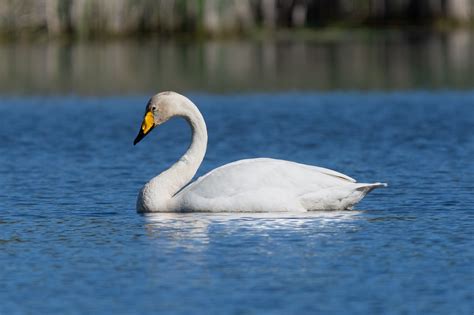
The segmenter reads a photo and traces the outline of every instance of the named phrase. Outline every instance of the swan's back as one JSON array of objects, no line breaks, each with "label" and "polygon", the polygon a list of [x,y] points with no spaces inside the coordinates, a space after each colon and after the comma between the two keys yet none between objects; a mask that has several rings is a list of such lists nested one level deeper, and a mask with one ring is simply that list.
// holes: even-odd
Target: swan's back
[{"label": "swan's back", "polygon": [[344,209],[348,208],[361,199],[366,192],[360,189],[368,184],[359,184],[353,179],[343,174],[327,169],[283,160],[264,158],[241,160],[220,167],[199,178],[176,195],[176,206],[185,211],[248,211],[252,212],[261,211],[300,211],[322,209]]}]

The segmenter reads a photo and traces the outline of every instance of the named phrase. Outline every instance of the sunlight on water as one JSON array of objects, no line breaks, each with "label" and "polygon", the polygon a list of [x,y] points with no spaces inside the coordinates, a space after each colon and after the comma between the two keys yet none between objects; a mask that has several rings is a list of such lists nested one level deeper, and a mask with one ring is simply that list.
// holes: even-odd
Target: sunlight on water
[{"label": "sunlight on water", "polygon": [[224,233],[239,233],[239,231],[251,234],[257,233],[258,234],[265,233],[266,230],[289,230],[293,231],[303,230],[310,225],[317,225],[323,228],[343,222],[349,222],[353,217],[358,215],[360,211],[337,211],[331,212],[288,213],[249,213],[245,214],[231,213],[214,214],[198,213],[185,214],[161,213],[150,214],[144,215],[148,223],[146,226],[147,234],[151,237],[158,236],[162,237],[166,235],[174,240],[181,242],[192,240],[194,245],[205,245],[209,243],[209,236],[210,230],[218,228]]}]

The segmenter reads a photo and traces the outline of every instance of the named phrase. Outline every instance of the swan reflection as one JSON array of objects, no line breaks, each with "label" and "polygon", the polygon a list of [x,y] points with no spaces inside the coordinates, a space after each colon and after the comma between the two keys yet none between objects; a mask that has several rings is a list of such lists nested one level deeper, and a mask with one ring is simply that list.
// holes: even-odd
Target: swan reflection
[{"label": "swan reflection", "polygon": [[323,237],[333,233],[342,232],[352,228],[352,222],[360,215],[361,211],[322,211],[320,212],[294,213],[155,213],[145,215],[147,235],[155,240],[170,242],[169,246],[177,246],[195,250],[203,249],[212,242],[218,242],[227,236],[264,236],[269,234],[282,236],[290,234],[310,234],[314,237]]}]

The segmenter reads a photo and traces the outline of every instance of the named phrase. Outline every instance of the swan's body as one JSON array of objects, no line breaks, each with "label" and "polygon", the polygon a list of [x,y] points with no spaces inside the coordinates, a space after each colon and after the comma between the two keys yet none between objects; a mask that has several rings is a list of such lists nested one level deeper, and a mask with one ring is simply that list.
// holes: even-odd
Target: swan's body
[{"label": "swan's body", "polygon": [[135,143],[139,141],[155,126],[165,122],[173,116],[180,116],[186,119],[191,126],[193,135],[191,144],[184,156],[170,168],[148,182],[138,194],[137,212],[183,212],[187,211],[226,212],[266,212],[289,211],[332,210],[350,209],[374,188],[387,186],[381,183],[366,184],[357,182],[348,176],[328,169],[281,160],[264,158],[241,160],[217,168],[187,186],[195,174],[204,157],[207,143],[207,133],[204,119],[195,105],[188,98],[173,92],[164,92],[153,97],[148,103],[144,121]]}]

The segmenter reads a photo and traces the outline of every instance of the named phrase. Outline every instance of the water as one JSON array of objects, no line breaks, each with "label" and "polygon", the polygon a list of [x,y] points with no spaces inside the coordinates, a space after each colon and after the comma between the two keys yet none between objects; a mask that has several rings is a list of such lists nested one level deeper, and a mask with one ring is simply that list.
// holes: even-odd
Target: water
[{"label": "water", "polygon": [[63,97],[0,98],[0,314],[78,314],[91,313],[126,314],[172,313],[181,314],[298,314],[302,313],[369,314],[472,314],[474,310],[474,214],[473,210],[474,92],[402,93],[306,93],[223,95],[191,94],[203,113],[209,128],[209,150],[199,174],[236,159],[259,156],[281,158],[333,168],[363,181],[387,181],[391,186],[373,192],[357,206],[357,211],[321,212],[302,214],[165,214],[141,216],[135,213],[135,195],[145,181],[168,166],[184,152],[189,140],[189,130],[183,121],[174,120],[156,129],[135,148],[131,144],[138,130],[147,96],[97,98]]},{"label": "water", "polygon": [[393,30],[367,31],[341,30],[280,34],[250,40],[239,39],[196,41],[188,39],[168,39],[147,37],[139,39],[99,41],[79,41],[67,42],[58,40],[36,41],[0,42],[0,90],[1,94],[38,94],[75,93],[93,95],[104,94],[111,95],[127,93],[151,94],[157,90],[202,91],[232,92],[241,91],[322,90],[361,90],[439,89],[474,89],[474,31],[463,29],[447,32],[436,32],[411,29],[407,31]]}]

